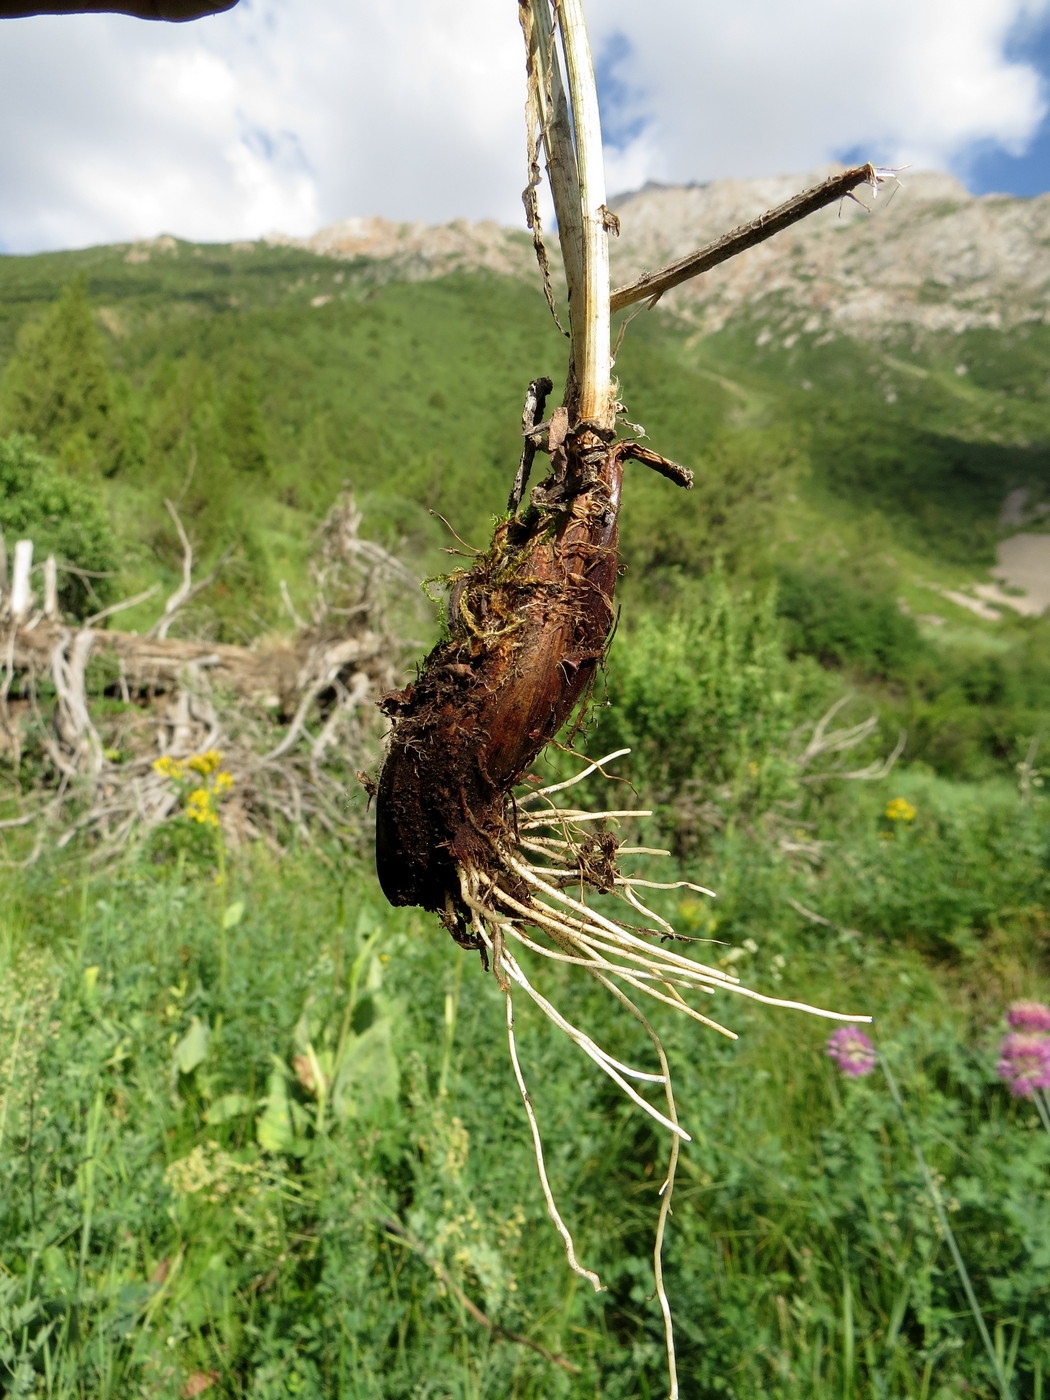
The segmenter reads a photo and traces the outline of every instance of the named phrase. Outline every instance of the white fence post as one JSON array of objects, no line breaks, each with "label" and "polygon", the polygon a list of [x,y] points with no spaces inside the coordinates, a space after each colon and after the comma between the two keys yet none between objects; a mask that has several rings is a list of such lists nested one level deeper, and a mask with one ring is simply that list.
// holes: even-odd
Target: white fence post
[{"label": "white fence post", "polygon": [[57,563],[54,555],[48,555],[43,566],[44,592],[44,605],[43,610],[46,618],[51,619],[58,617],[58,598]]},{"label": "white fence post", "polygon": [[32,540],[20,540],[15,543],[14,559],[10,606],[11,612],[16,622],[20,620],[29,612],[32,602],[32,594],[30,588],[30,573],[32,565],[33,545]]}]

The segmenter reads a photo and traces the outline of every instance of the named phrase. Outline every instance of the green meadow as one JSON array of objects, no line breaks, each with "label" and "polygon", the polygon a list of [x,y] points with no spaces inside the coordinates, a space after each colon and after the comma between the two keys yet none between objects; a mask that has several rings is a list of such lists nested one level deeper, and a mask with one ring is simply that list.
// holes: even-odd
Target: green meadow
[{"label": "green meadow", "polygon": [[[658,1016],[687,1130],[664,1254],[684,1396],[733,1400],[950,1400],[1050,1393],[1050,1140],[1034,1100],[1012,1096],[995,1071],[1008,1003],[1050,996],[1050,620],[978,617],[942,595],[988,577],[1008,490],[1050,500],[1049,330],[865,343],[802,336],[790,350],[757,346],[761,325],[737,323],[709,338],[657,314],[634,321],[616,363],[629,418],[698,478],[689,496],[633,466],[624,491],[622,612],[607,668],[575,747],[593,756],[630,746],[618,768],[654,816],[631,831],[671,858],[638,857],[650,879],[692,879],[718,893],[657,892],[654,907],[709,961],[770,996],[875,1017],[868,1032],[901,1090],[902,1119],[883,1073],[844,1077],[824,1049],[832,1023],[720,992],[702,1009],[740,1035],[734,1041],[675,1016]],[[133,838],[118,856],[13,825],[30,795],[56,782],[43,739],[51,698],[44,686],[17,746],[0,752],[0,1392],[21,1397],[428,1397],[659,1397],[668,1383],[650,1257],[668,1143],[533,1007],[515,1004],[518,1051],[543,1133],[552,1188],[600,1294],[572,1274],[543,1204],[527,1122],[511,1071],[500,987],[428,914],[386,907],[372,873],[365,795],[353,793],[347,839],[284,824],[278,845],[243,843],[177,809],[164,828]],[[363,529],[421,577],[448,572],[449,529],[480,548],[507,499],[527,381],[564,373],[564,345],[535,287],[478,273],[399,283],[378,264],[338,262],[289,249],[179,245],[134,263],[118,248],[0,260],[0,530],[87,572],[62,574],[61,604],[71,618],[178,577],[182,551],[164,500],[176,501],[204,571],[232,544],[232,561],[181,622],[185,634],[241,644],[291,631],[279,585],[304,609],[314,530],[347,483],[363,510]],[[651,1066],[648,1038],[596,985],[555,963],[536,973],[553,1002],[620,1060]],[[941,1218],[948,1219],[988,1333],[983,1341]],[[91,689],[100,716],[126,705],[100,668]],[[156,597],[113,621],[144,630],[159,613]],[[825,732],[856,730],[848,747],[820,746],[819,723]],[[536,771],[565,777],[573,763],[556,751]],[[371,740],[348,766],[375,769],[380,754]]]}]

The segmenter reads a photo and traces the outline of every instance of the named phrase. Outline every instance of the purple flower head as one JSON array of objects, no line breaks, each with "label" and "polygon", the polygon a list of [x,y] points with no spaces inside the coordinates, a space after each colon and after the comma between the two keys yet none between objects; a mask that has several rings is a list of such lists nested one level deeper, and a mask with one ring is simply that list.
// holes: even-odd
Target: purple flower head
[{"label": "purple flower head", "polygon": [[1050,1088],[1050,1038],[1038,1034],[1026,1033],[1010,1033],[1004,1037],[1000,1046],[1000,1056],[997,1066],[997,1073],[1007,1084],[1011,1093],[1017,1097],[1031,1098],[1036,1089]]},{"label": "purple flower head", "polygon": [[842,1073],[850,1077],[862,1077],[872,1072],[877,1060],[877,1054],[871,1041],[865,1033],[855,1026],[844,1026],[834,1032],[829,1038],[826,1045],[826,1051],[829,1057],[833,1059]]},{"label": "purple flower head", "polygon": [[1050,1031],[1050,1006],[1030,1000],[1020,1000],[1011,1004],[1007,1012],[1006,1019],[1011,1028],[1018,1031],[1045,1033]]}]

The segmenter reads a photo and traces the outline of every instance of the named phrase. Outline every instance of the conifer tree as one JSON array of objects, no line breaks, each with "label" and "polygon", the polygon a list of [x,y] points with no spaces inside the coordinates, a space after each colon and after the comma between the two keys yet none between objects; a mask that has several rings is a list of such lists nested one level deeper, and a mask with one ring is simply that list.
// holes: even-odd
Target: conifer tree
[{"label": "conifer tree", "polygon": [[232,467],[239,472],[264,475],[269,469],[269,457],[265,432],[260,409],[257,382],[254,370],[248,360],[241,360],[236,366],[224,400],[223,423],[226,440],[226,453]]},{"label": "conifer tree", "polygon": [[41,449],[57,457],[66,468],[79,473],[93,468],[109,475],[120,466],[124,452],[122,424],[110,368],[108,347],[93,315],[83,276],[68,283],[55,303],[20,329],[15,351],[0,382],[0,431],[17,432],[33,436]]}]

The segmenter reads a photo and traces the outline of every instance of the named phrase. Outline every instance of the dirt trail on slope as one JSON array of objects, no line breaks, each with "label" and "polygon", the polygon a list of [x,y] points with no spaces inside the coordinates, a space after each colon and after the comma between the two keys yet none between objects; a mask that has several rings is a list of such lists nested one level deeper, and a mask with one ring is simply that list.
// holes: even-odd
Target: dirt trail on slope
[{"label": "dirt trail on slope", "polygon": [[[1000,542],[997,548],[997,563],[991,572],[997,583],[976,585],[974,592],[987,603],[999,606],[1007,606],[1026,616],[1039,616],[1050,607],[1050,534],[1020,533]],[[1008,593],[1005,589],[1021,589],[1023,593]]]}]

